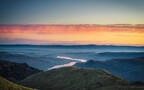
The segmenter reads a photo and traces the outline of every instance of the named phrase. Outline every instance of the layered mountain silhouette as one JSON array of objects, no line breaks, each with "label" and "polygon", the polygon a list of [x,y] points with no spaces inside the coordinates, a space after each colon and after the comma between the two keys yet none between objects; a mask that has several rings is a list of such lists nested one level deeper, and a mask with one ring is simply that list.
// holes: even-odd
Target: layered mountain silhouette
[{"label": "layered mountain silhouette", "polygon": [[99,61],[89,60],[88,62],[84,63],[78,63],[74,65],[80,67],[85,68],[91,68],[100,69],[104,69],[109,71],[116,75],[117,75],[126,79],[126,80],[135,81],[144,81],[144,57],[137,57],[139,58],[123,59],[116,59],[105,61]]},{"label": "layered mountain silhouette", "polygon": [[[115,75],[108,71],[107,70],[99,69],[82,68],[73,66],[74,67],[66,67],[55,69],[50,70],[46,71],[42,71],[29,66],[28,64],[24,63],[18,63],[7,61],[0,60],[0,90],[33,90],[37,89],[40,90],[144,90],[144,83],[139,81],[135,82],[128,81],[120,77]],[[90,61],[86,63],[90,63],[94,65],[95,61]],[[137,64],[140,64],[138,63],[134,62]],[[129,61],[128,59],[127,63]],[[15,82],[17,83],[12,83]]]}]

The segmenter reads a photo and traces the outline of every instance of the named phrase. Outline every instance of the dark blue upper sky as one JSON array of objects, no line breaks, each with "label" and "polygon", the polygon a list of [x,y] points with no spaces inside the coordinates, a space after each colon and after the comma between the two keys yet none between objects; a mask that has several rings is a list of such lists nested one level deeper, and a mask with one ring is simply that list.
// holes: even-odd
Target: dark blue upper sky
[{"label": "dark blue upper sky", "polygon": [[144,17],[143,19],[144,13],[144,0],[0,0],[0,24],[144,24]]}]

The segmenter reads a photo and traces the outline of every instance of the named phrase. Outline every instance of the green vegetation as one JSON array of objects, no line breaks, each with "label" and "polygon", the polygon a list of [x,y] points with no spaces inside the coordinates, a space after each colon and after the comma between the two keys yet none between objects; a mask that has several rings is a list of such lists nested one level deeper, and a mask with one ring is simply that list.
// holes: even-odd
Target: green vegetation
[{"label": "green vegetation", "polygon": [[137,86],[131,85],[131,82],[130,82],[112,74],[109,72],[105,70],[88,69],[84,69],[76,67],[64,67],[64,68],[49,70],[51,71],[42,72],[35,74],[23,80],[21,83],[22,84],[29,87],[36,88],[42,90],[144,90],[144,87],[142,86]]},{"label": "green vegetation", "polygon": [[35,89],[29,88],[16,84],[9,81],[1,77],[0,78],[0,90],[37,90]]}]

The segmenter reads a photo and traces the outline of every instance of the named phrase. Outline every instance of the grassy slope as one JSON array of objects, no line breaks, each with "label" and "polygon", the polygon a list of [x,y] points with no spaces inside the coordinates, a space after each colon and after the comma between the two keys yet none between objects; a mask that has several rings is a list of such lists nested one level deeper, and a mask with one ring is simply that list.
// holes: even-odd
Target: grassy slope
[{"label": "grassy slope", "polygon": [[31,76],[27,78],[21,82],[22,84],[30,87],[37,88],[41,90],[144,90],[144,87],[142,86],[131,86],[129,82],[123,79],[108,72],[104,70],[88,69],[84,69],[76,67],[66,67],[64,68],[56,69],[44,72],[39,73]]},{"label": "grassy slope", "polygon": [[35,89],[29,88],[16,84],[9,81],[1,77],[0,78],[0,90],[37,90]]},{"label": "grassy slope", "polygon": [[5,60],[0,60],[0,76],[1,76],[7,79],[8,80],[13,81],[11,82],[16,82],[20,81],[29,76],[36,73],[40,72],[41,71],[37,69],[32,67],[25,63],[18,63]]}]

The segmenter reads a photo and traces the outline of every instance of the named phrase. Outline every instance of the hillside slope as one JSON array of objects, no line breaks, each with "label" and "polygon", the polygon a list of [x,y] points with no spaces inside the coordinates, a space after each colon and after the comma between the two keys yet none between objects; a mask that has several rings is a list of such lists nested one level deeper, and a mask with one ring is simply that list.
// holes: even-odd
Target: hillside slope
[{"label": "hillside slope", "polygon": [[9,81],[1,77],[0,78],[0,90],[37,90],[35,89],[29,88],[16,84]]},{"label": "hillside slope", "polygon": [[64,68],[49,70],[51,71],[41,72],[39,73],[31,76],[23,80],[21,83],[22,84],[29,87],[36,88],[42,90],[144,90],[144,87],[142,86],[138,86],[130,85],[130,82],[127,81],[104,70],[88,69],[84,69],[76,67],[64,67]]},{"label": "hillside slope", "polygon": [[83,68],[91,68],[100,69],[104,69],[109,71],[116,75],[117,75],[124,78],[124,79],[132,81],[144,81],[144,57],[136,57],[138,58],[122,59],[116,59],[105,61],[99,61],[89,60],[88,62],[84,63],[79,63],[75,64],[75,66]]},{"label": "hillside slope", "polygon": [[18,82],[18,81],[22,80],[28,76],[29,76],[36,73],[40,72],[40,70],[34,68],[25,63],[17,63],[4,60],[0,60],[0,76],[1,76],[9,80],[14,82]]}]

